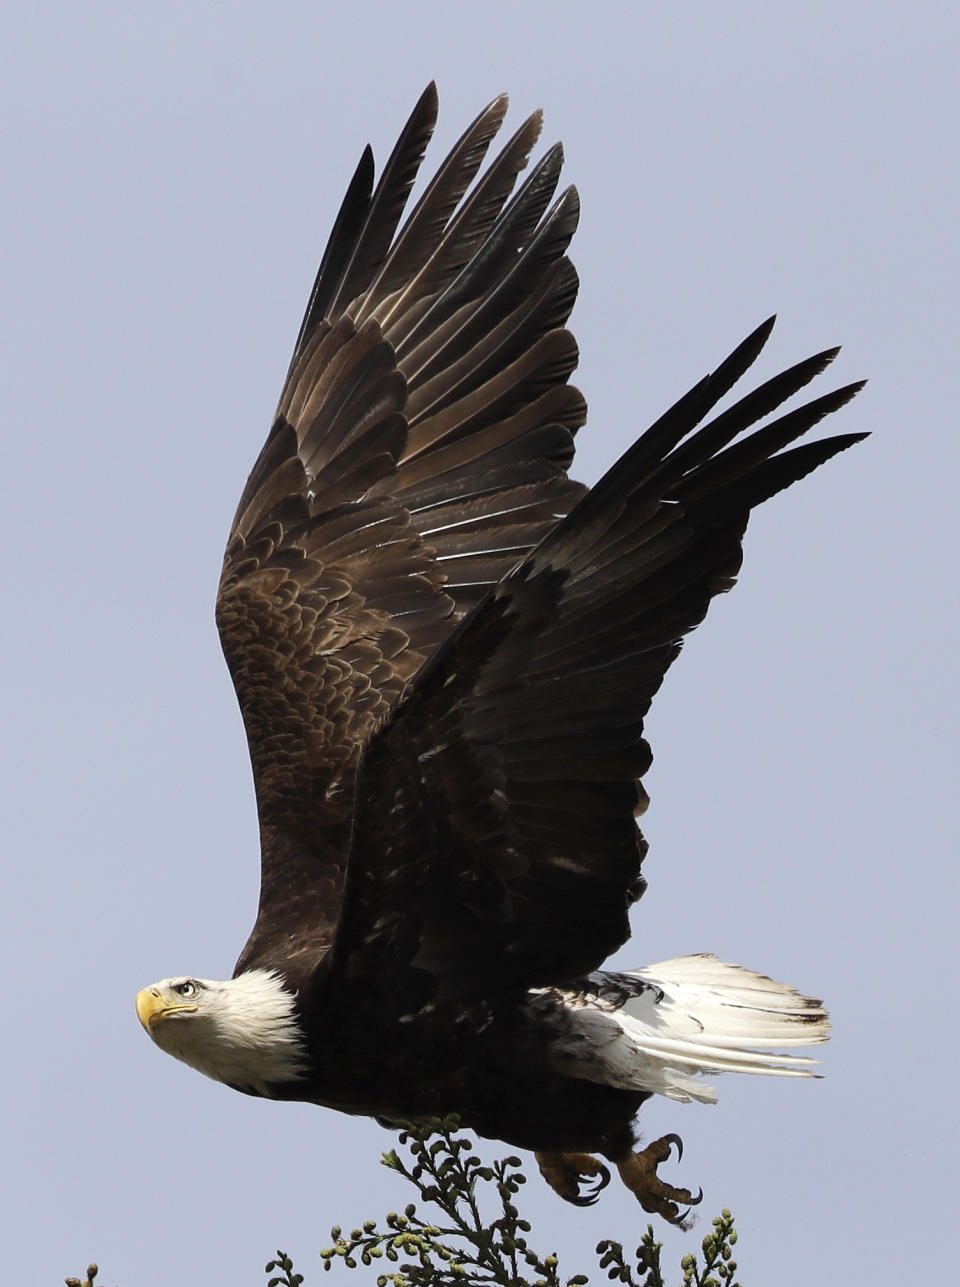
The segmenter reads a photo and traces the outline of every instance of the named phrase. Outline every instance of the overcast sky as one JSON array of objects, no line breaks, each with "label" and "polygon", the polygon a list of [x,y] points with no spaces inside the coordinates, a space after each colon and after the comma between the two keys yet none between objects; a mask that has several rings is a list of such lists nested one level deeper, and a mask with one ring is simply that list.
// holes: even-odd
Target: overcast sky
[{"label": "overcast sky", "polygon": [[[756,378],[839,341],[847,346],[821,389],[869,375],[870,387],[832,423],[874,436],[771,504],[751,524],[741,582],[691,641],[654,705],[647,892],[621,966],[707,949],[826,997],[836,1024],[821,1083],[725,1079],[717,1108],[660,1103],[643,1111],[645,1132],[679,1131],[687,1152],[673,1179],[705,1188],[701,1233],[724,1204],[739,1218],[741,1279],[747,1287],[940,1281],[956,1175],[956,829],[957,155],[959,22],[952,3],[825,3],[435,4],[6,4],[0,17],[2,386],[5,682],[2,1107],[4,1154],[0,1241],[9,1280],[52,1285],[97,1257],[109,1287],[260,1283],[260,1266],[280,1245],[315,1285],[330,1226],[384,1213],[409,1197],[376,1160],[392,1138],[373,1123],[239,1096],[159,1054],[132,1011],[136,989],[168,973],[227,977],[254,916],[258,880],[256,819],[243,733],[211,618],[226,525],[268,425],[317,261],[345,184],[367,140],[381,161],[425,82],[438,79],[442,114],[432,164],[485,102],[505,88],[513,94],[511,126],[542,105],[548,142],[562,137],[584,212],[572,252],[583,282],[573,322],[583,355],[576,379],[591,404],[575,472],[590,481],[658,414],[773,310],[781,319]],[[560,1250],[568,1273],[589,1269],[599,1236],[637,1241],[647,1219],[614,1184],[591,1212],[565,1207],[534,1177],[525,1195],[542,1243]],[[662,1230],[673,1264],[687,1239]],[[815,1273],[797,1250],[817,1245]]]}]

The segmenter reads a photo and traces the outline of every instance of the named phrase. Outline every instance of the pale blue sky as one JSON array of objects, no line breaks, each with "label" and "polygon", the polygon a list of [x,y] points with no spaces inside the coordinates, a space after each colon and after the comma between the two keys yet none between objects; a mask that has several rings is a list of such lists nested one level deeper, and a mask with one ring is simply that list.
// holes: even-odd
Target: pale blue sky
[{"label": "pale blue sky", "polygon": [[[373,1123],[240,1097],[162,1056],[143,1036],[132,1009],[137,988],[166,973],[228,974],[254,915],[257,881],[256,822],[243,734],[211,619],[226,524],[268,424],[328,225],[364,142],[382,159],[420,89],[438,79],[442,113],[434,160],[494,93],[512,91],[512,123],[542,105],[548,142],[562,137],[584,210],[573,253],[583,284],[573,323],[583,354],[577,380],[591,404],[576,473],[591,480],[666,406],[773,310],[782,317],[757,378],[835,342],[847,347],[823,387],[871,376],[869,389],[834,422],[875,436],[772,504],[750,526],[742,581],[690,643],[653,708],[649,880],[623,966],[708,949],[826,997],[837,1025],[822,1083],[721,1080],[718,1108],[657,1104],[643,1114],[646,1132],[679,1131],[688,1147],[678,1179],[705,1187],[705,1220],[726,1204],[739,1216],[744,1284],[934,1281],[944,1248],[955,1173],[956,707],[957,269],[957,17],[950,3],[802,3],[381,5],[7,3],[0,17],[3,335],[5,658],[2,1136],[5,1144],[0,1244],[11,1280],[54,1284],[97,1256],[109,1287],[259,1283],[261,1264],[281,1245],[315,1285],[330,1224],[383,1213],[408,1197],[376,1160],[391,1138]],[[592,1212],[565,1207],[535,1178],[526,1195],[543,1243],[558,1247],[570,1273],[588,1268],[599,1236],[636,1240],[647,1221],[614,1185]],[[822,1251],[810,1278],[791,1258],[815,1228]]]}]

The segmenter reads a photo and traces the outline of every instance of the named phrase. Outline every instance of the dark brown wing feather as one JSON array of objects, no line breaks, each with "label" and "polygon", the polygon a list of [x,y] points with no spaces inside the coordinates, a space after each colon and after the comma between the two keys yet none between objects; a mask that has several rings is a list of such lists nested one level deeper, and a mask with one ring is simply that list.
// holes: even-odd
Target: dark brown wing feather
[{"label": "dark brown wing feather", "polygon": [[563,155],[554,147],[510,199],[540,130],[539,113],[527,120],[478,179],[478,170],[507,110],[504,96],[485,109],[453,148],[402,227],[400,221],[436,118],[436,90],[430,85],[415,108],[375,188],[372,153],[366,150],[347,192],[314,284],[271,432],[242,494],[228,544],[217,604],[217,623],[247,729],[261,825],[262,881],[258,921],[236,968],[283,963],[291,972],[310,968],[328,944],[339,916],[357,765],[362,749],[418,671],[465,613],[572,508],[585,489],[567,479],[574,434],[586,418],[583,398],[566,383],[578,360],[573,339],[563,328],[576,294],[577,276],[564,254],[577,222],[577,195],[570,189],[550,209]]},{"label": "dark brown wing feather", "polygon": [[640,867],[646,847],[634,819],[647,802],[638,780],[651,763],[642,728],[649,705],[686,634],[703,619],[713,595],[731,588],[740,565],[742,540],[750,510],[864,435],[839,436],[781,451],[858,391],[859,384],[828,394],[728,445],[824,369],[836,351],[820,354],[769,381],[700,429],[696,428],[754,360],[771,330],[768,322],[654,425],[520,567],[509,574],[432,660],[368,748],[358,782],[355,830],[344,909],[333,958],[333,982],[362,994],[375,976],[378,1002],[404,1012],[445,996],[473,997],[575,979],[595,968],[628,937],[627,906],[643,889]]}]

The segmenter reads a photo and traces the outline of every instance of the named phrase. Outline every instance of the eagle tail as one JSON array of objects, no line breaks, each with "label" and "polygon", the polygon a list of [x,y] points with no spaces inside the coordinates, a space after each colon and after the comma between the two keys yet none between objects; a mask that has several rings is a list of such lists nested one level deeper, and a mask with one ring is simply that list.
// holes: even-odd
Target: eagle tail
[{"label": "eagle tail", "polygon": [[625,1087],[646,1089],[680,1101],[716,1102],[716,1091],[697,1075],[719,1071],[794,1077],[812,1077],[815,1059],[780,1053],[783,1049],[826,1042],[830,1025],[821,1001],[800,995],[794,988],[704,953],[665,961],[619,978],[637,981],[637,988],[609,1018],[615,1018],[621,1034],[603,1050],[604,1079]]}]

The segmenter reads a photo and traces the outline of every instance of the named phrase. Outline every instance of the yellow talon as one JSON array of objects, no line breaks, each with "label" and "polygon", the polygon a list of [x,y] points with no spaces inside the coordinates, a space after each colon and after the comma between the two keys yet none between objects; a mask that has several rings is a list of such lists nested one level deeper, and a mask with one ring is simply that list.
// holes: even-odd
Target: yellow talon
[{"label": "yellow talon", "polygon": [[674,1134],[668,1134],[651,1143],[645,1149],[616,1164],[624,1183],[636,1197],[645,1211],[659,1215],[670,1223],[686,1229],[690,1226],[689,1210],[681,1212],[680,1206],[690,1207],[701,1203],[703,1195],[702,1188],[695,1197],[689,1190],[672,1186],[661,1180],[657,1174],[657,1165],[669,1159],[671,1146],[676,1145],[679,1159],[682,1155],[682,1141]]},{"label": "yellow talon", "polygon": [[[610,1173],[607,1167],[597,1159],[585,1153],[538,1152],[535,1155],[541,1173],[550,1186],[564,1199],[578,1206],[588,1206],[596,1202],[599,1194],[609,1183]],[[581,1194],[581,1183],[584,1179],[593,1181]]]}]

